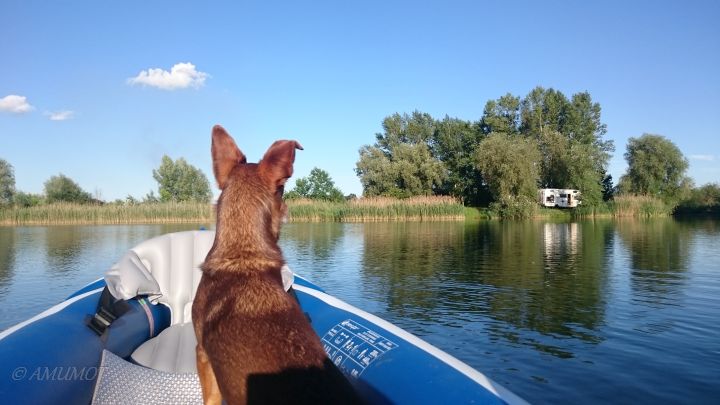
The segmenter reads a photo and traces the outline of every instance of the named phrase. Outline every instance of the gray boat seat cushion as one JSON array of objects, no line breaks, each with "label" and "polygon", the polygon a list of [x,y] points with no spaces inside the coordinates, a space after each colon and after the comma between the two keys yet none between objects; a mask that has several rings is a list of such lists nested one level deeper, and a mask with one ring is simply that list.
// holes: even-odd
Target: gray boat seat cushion
[{"label": "gray boat seat cushion", "polygon": [[199,380],[196,373],[172,373],[150,369],[133,364],[119,357],[108,351],[104,350],[93,395],[92,404],[202,404],[202,395]]},{"label": "gray boat seat cushion", "polygon": [[140,365],[161,371],[175,373],[196,373],[196,338],[192,323],[188,322],[171,326],[162,331],[159,335],[145,342],[132,353],[131,358]]}]

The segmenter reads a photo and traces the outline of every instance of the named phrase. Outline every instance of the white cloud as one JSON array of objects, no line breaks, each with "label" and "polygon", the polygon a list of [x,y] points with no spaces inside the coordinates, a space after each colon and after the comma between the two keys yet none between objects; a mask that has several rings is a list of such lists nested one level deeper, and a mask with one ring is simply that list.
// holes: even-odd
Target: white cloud
[{"label": "white cloud", "polygon": [[713,161],[715,160],[715,156],[713,155],[706,155],[699,154],[695,155],[690,155],[690,158],[695,160],[708,161]]},{"label": "white cloud", "polygon": [[51,112],[47,112],[44,114],[48,116],[50,120],[55,121],[61,121],[68,120],[74,118],[74,111],[66,110],[65,111]]},{"label": "white cloud", "polygon": [[178,63],[172,67],[170,72],[159,68],[153,68],[141,71],[136,77],[127,79],[127,83],[131,85],[139,85],[155,87],[165,90],[170,90],[181,89],[191,87],[198,88],[203,86],[206,79],[209,75],[203,72],[197,71],[195,66],[191,63]]},{"label": "white cloud", "polygon": [[25,96],[13,95],[9,95],[2,98],[0,98],[0,111],[13,113],[18,114],[26,113],[30,111],[34,110],[34,107],[27,102],[27,98]]}]

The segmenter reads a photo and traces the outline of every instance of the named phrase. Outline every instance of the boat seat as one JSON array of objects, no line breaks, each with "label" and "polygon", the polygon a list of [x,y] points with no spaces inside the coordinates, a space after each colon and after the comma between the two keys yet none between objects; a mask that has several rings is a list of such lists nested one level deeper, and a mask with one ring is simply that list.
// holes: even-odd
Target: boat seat
[{"label": "boat seat", "polygon": [[152,303],[158,303],[168,306],[171,312],[171,326],[191,322],[191,311],[193,299],[202,274],[200,268],[214,242],[215,231],[186,231],[167,234],[148,240],[130,249],[122,259],[106,272],[105,279],[109,289],[115,298],[130,299],[138,295],[148,295]]},{"label": "boat seat", "polygon": [[131,356],[132,360],[136,363],[156,370],[173,373],[196,373],[196,338],[192,323],[188,322],[183,324],[177,324],[163,330],[159,335],[145,342],[134,351]]},{"label": "boat seat", "polygon": [[[196,339],[192,325],[192,303],[202,274],[200,268],[213,244],[215,235],[215,231],[187,231],[163,235],[146,241],[128,251],[122,259],[106,272],[105,277],[108,288],[113,296],[120,299],[130,299],[140,295],[147,295],[153,304],[159,303],[168,306],[171,312],[171,325],[157,336],[145,342],[132,353],[131,357],[137,364],[165,372],[183,373],[196,372]],[[289,267],[284,266],[282,270],[283,283],[287,291],[292,285],[295,277]]]}]

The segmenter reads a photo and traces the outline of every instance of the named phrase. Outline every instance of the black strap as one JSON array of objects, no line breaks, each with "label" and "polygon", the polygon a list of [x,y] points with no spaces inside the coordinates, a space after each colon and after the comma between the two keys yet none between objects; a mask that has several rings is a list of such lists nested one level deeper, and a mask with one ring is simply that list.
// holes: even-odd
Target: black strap
[{"label": "black strap", "polygon": [[126,301],[116,299],[111,295],[107,286],[102,291],[95,315],[86,317],[86,323],[90,329],[100,336],[104,336],[103,335],[112,323],[130,309],[130,305]]}]

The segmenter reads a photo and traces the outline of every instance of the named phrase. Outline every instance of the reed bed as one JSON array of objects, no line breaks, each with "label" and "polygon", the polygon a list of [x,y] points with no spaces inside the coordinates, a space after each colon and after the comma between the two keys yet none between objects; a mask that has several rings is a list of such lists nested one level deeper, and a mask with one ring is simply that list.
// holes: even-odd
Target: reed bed
[{"label": "reed bed", "polygon": [[614,217],[650,217],[667,216],[672,214],[673,207],[669,206],[659,199],[648,196],[630,195],[616,196],[614,201],[609,205]]},{"label": "reed bed", "polygon": [[465,220],[465,209],[459,201],[451,197],[441,196],[421,196],[404,199],[399,199],[384,197],[370,197],[341,202],[316,201],[301,199],[288,201],[289,213],[290,220],[294,222],[366,222],[461,220]]},{"label": "reed bed", "polygon": [[62,203],[23,208],[0,209],[0,225],[54,225],[85,224],[125,224],[158,223],[209,222],[214,222],[214,210],[212,204],[190,202],[176,203],[164,203],[129,205],[110,204],[102,205],[87,205]]},{"label": "reed bed", "polygon": [[[336,202],[301,199],[287,201],[290,222],[375,222],[398,221],[448,221],[501,219],[502,213],[489,208],[475,208],[465,207],[455,198],[444,196],[421,196],[402,199],[383,197],[372,197]],[[189,223],[196,222],[212,223],[216,220],[212,204],[184,202],[128,205],[113,204],[97,205],[86,205],[62,203],[24,208],[0,208],[0,225],[52,225],[97,224]],[[578,207],[574,211],[540,208],[530,217],[555,220],[574,218],[609,217],[655,217],[672,215],[672,208],[659,199],[643,196],[617,196],[614,201],[591,207]]]}]

